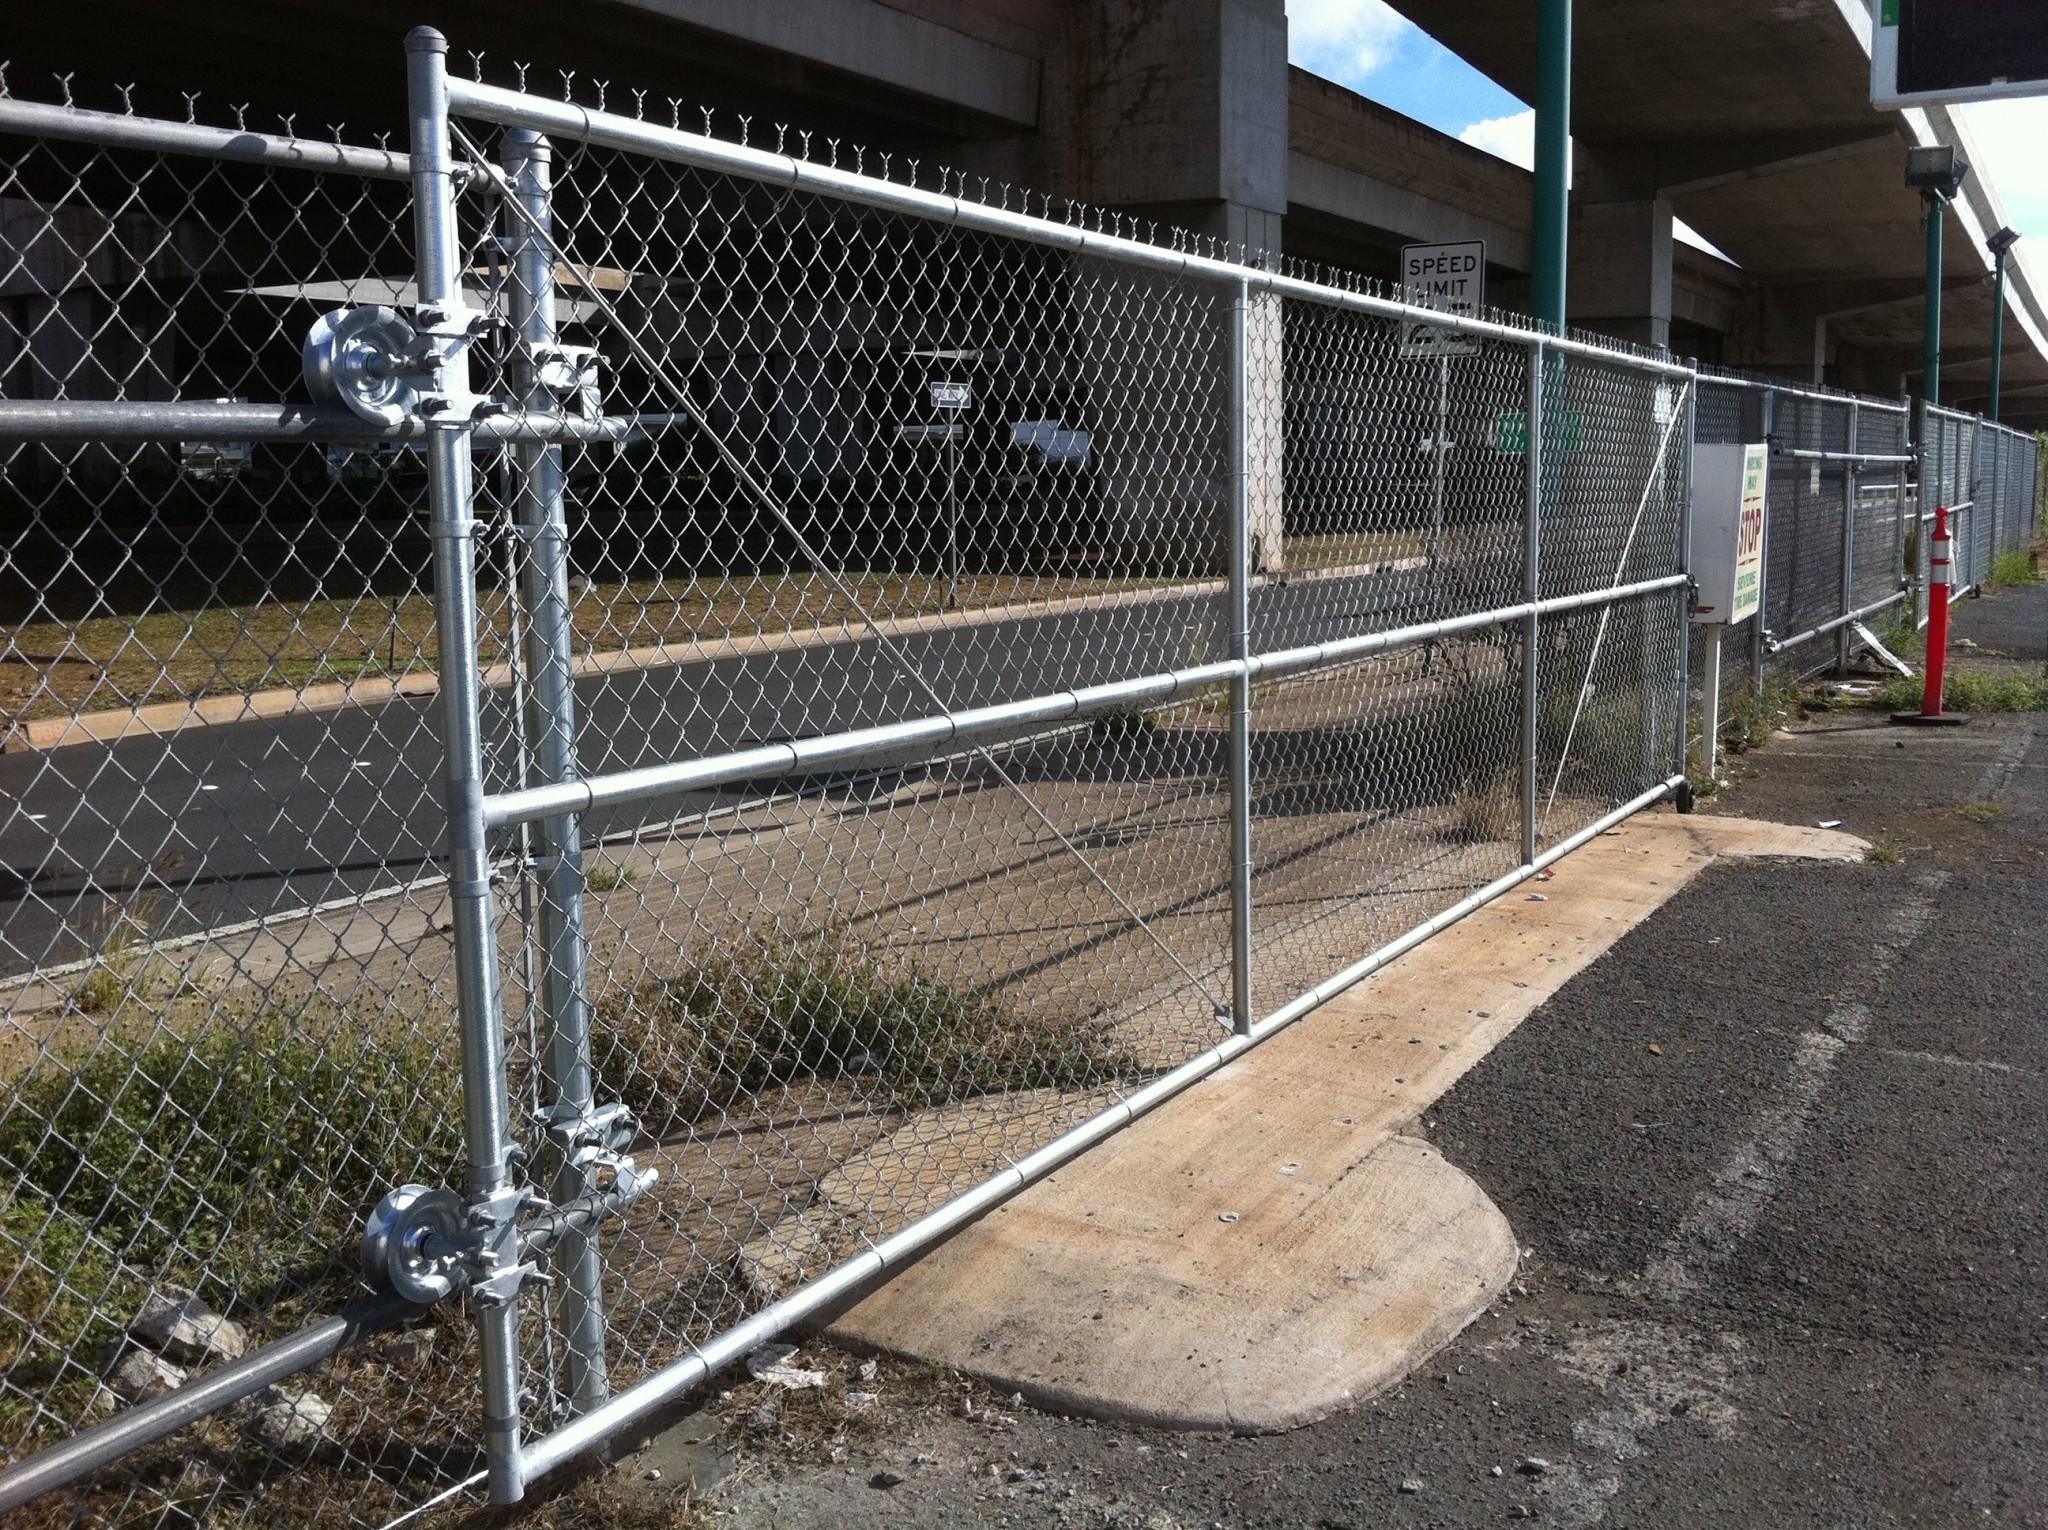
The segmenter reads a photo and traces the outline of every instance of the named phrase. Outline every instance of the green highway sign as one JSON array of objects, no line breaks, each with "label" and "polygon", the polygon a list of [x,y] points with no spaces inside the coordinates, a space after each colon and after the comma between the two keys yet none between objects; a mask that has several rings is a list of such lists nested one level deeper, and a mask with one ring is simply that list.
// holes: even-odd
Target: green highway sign
[{"label": "green highway sign", "polygon": [[[1502,412],[1497,418],[1493,445],[1497,451],[1509,454],[1526,454],[1528,447],[1528,421],[1526,411]],[[1545,446],[1574,452],[1581,448],[1584,419],[1582,411],[1569,410],[1560,412],[1545,434]]]}]

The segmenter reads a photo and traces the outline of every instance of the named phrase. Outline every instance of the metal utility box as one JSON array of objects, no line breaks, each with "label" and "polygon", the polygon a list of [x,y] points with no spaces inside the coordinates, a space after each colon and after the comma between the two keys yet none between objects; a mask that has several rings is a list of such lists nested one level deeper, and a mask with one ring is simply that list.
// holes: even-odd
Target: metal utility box
[{"label": "metal utility box", "polygon": [[1768,445],[1735,443],[1697,445],[1693,448],[1689,567],[1698,587],[1691,615],[1695,623],[1733,625],[1756,615],[1760,608],[1767,499]]}]

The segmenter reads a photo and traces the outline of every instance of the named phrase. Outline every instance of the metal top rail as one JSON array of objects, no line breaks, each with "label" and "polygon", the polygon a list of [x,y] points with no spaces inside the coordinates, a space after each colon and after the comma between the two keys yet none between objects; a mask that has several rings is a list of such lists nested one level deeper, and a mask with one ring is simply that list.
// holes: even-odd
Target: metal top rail
[{"label": "metal top rail", "polygon": [[401,181],[410,180],[410,157],[402,152],[307,139],[5,98],[0,98],[0,132],[125,148],[131,148],[329,172],[344,172],[367,178]]},{"label": "metal top rail", "polygon": [[1776,378],[1746,375],[1702,368],[1698,373],[1700,384],[1773,392],[1841,404],[1853,404],[1862,409],[1905,414],[1913,408],[1911,401],[1886,399]]},{"label": "metal top rail", "polygon": [[1171,249],[926,190],[598,110],[452,77],[447,80],[447,103],[452,114],[535,131],[887,211],[1187,277],[1222,283],[1244,283],[1247,288],[1394,320],[1420,323],[1524,347],[1535,347],[1675,377],[1691,377],[1691,366],[1574,339],[1414,306],[1378,296],[1347,291],[1239,263]]}]

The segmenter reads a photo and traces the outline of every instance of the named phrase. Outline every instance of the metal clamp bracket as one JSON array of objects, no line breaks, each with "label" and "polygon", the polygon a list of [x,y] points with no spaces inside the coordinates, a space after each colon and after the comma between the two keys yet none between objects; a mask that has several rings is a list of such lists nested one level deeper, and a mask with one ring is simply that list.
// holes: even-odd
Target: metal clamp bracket
[{"label": "metal clamp bracket", "polygon": [[371,424],[390,429],[412,419],[455,415],[466,420],[504,411],[503,402],[469,395],[456,396],[433,391],[424,385],[491,327],[490,315],[460,306],[420,305],[412,318],[384,304],[334,310],[315,321],[302,348],[302,373],[315,402],[341,404]]},{"label": "metal clamp bracket", "polygon": [[602,356],[595,347],[551,344],[530,348],[530,360],[540,385],[587,421],[602,417],[599,367]]},{"label": "metal clamp bracket", "polygon": [[659,1170],[638,1168],[633,1158],[622,1151],[639,1134],[640,1124],[627,1106],[617,1102],[594,1106],[586,1112],[543,1112],[542,1123],[566,1163],[588,1175],[608,1174],[611,1182],[605,1193],[613,1213],[629,1206],[659,1179]]}]

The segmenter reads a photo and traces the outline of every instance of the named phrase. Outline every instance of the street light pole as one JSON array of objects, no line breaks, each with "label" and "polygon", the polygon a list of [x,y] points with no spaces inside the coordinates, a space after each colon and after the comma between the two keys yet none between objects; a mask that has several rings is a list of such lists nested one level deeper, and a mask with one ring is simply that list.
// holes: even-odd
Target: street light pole
[{"label": "street light pole", "polygon": [[1940,403],[1940,384],[1943,262],[1946,204],[1957,195],[1970,167],[1957,153],[1953,145],[1935,144],[1908,149],[1905,185],[1922,193],[1927,211],[1925,327],[1923,353],[1923,402],[1929,406]]},{"label": "street light pole", "polygon": [[1987,243],[1994,256],[1994,302],[1991,339],[1990,388],[1987,416],[1994,423],[2000,419],[2004,322],[2007,260],[2010,249],[2020,236],[2016,230],[2006,226],[1990,236]]},{"label": "street light pole", "polygon": [[1562,333],[1566,318],[1572,31],[1572,0],[1538,0],[1539,79],[1536,104],[1532,272],[1532,313],[1538,324]]},{"label": "street light pole", "polygon": [[1924,196],[1927,211],[1925,323],[1923,345],[1923,396],[1928,405],[1938,404],[1940,400],[1940,381],[1945,215],[1945,201],[1934,192],[1926,192]]}]

